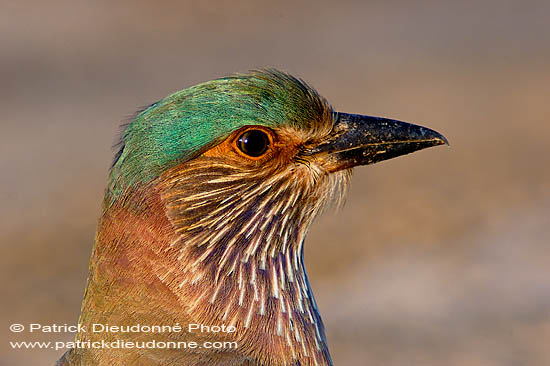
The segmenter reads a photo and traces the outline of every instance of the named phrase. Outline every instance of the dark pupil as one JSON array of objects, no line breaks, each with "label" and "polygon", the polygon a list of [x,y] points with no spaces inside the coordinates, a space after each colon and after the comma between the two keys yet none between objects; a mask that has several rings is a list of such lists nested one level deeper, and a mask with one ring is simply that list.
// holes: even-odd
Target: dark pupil
[{"label": "dark pupil", "polygon": [[262,155],[266,152],[269,145],[269,141],[267,135],[263,131],[257,130],[249,130],[242,134],[238,141],[238,145],[241,150],[246,154],[253,157],[258,157]]}]

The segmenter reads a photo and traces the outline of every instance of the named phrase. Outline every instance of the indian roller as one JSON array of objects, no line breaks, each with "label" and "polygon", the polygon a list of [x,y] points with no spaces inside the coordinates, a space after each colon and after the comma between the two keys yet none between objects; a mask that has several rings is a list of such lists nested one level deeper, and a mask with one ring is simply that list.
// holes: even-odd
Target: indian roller
[{"label": "indian roller", "polygon": [[[332,365],[324,328],[310,285],[304,263],[304,239],[313,220],[328,206],[342,202],[351,177],[353,167],[375,163],[448,142],[441,134],[425,127],[389,119],[335,112],[327,101],[302,80],[277,70],[262,70],[212,80],[175,93],[140,111],[125,127],[109,177],[89,269],[89,274],[79,321],[83,329],[77,333],[74,346],[55,365],[146,366],[323,366]],[[167,331],[155,331],[139,326],[176,326]],[[117,342],[134,342],[133,346],[112,346]],[[95,332],[93,327],[111,330]]]}]

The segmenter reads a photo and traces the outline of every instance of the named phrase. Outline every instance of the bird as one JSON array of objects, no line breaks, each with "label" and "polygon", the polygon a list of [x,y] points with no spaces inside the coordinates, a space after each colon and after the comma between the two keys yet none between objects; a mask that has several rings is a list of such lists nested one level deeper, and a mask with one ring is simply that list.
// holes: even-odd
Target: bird
[{"label": "bird", "polygon": [[322,366],[333,365],[322,321],[304,264],[304,241],[310,225],[318,215],[344,201],[354,167],[372,164],[434,146],[449,144],[443,135],[426,127],[386,118],[338,112],[313,88],[303,80],[276,69],[262,69],[211,80],[177,92],[142,109],[125,125],[109,176],[89,267],[89,274],[82,304],[78,331],[73,346],[56,362],[57,366],[77,365],[144,366]]}]

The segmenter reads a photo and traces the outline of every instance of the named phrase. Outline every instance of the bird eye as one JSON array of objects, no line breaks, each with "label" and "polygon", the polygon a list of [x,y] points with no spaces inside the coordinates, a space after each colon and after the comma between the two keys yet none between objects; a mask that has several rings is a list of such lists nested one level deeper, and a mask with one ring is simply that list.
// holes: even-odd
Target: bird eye
[{"label": "bird eye", "polygon": [[261,130],[248,130],[241,134],[237,141],[237,147],[246,155],[252,157],[259,157],[266,153],[268,149],[270,142],[269,138],[265,132]]}]

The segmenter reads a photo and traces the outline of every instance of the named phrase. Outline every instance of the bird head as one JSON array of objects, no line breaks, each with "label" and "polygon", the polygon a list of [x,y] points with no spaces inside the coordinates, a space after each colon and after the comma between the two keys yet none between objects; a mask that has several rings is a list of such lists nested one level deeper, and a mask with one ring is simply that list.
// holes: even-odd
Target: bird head
[{"label": "bird head", "polygon": [[[149,227],[129,229],[141,232],[132,243],[144,242],[154,256],[135,256],[132,261],[148,260],[148,270],[174,294],[187,318],[200,323],[234,325],[237,329],[236,335],[246,356],[270,364],[293,365],[300,359],[301,365],[330,364],[323,327],[310,287],[303,261],[303,244],[307,230],[313,220],[329,203],[342,201],[353,167],[374,163],[447,142],[443,136],[428,128],[388,119],[335,112],[324,98],[304,82],[282,72],[269,70],[231,76],[200,84],[176,93],[144,109],[127,125],[112,169],[106,194],[103,231],[112,231],[113,221],[106,219],[111,211],[125,209],[128,215],[161,216],[161,219],[150,219]],[[124,235],[101,236],[101,225],[96,247],[107,247]]]}]

